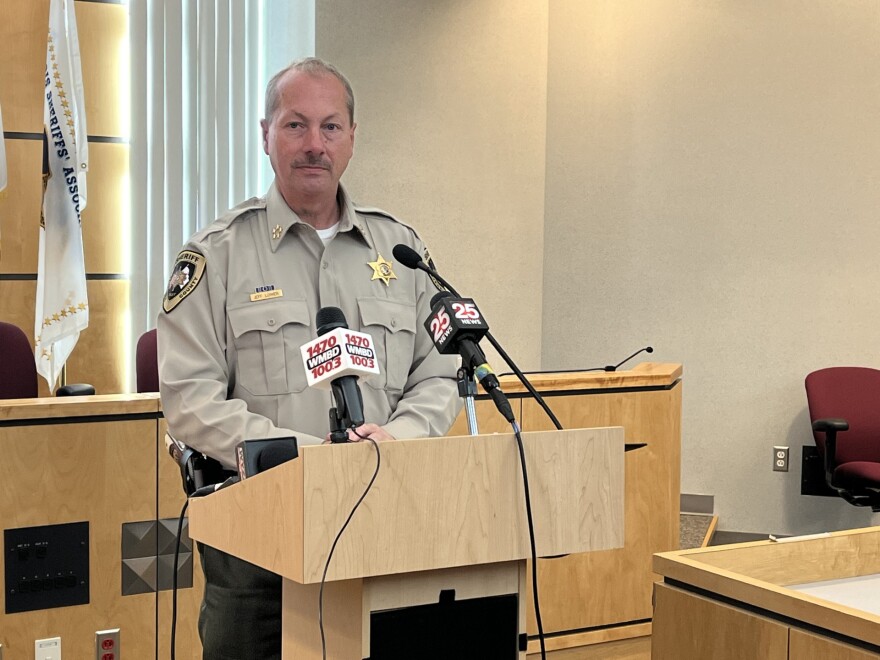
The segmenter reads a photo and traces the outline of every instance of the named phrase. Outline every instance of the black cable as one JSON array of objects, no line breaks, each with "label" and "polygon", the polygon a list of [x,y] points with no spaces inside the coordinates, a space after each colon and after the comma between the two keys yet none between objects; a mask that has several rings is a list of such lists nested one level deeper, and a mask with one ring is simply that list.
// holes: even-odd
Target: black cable
[{"label": "black cable", "polygon": [[322,652],[322,658],[326,660],[327,656],[326,649],[326,643],[323,620],[323,594],[326,577],[333,554],[337,544],[342,534],[351,520],[354,514],[370,490],[378,475],[381,462],[381,457],[378,445],[375,440],[367,436],[361,436],[356,430],[350,429],[357,435],[363,439],[368,440],[372,443],[376,450],[377,461],[375,470],[372,477],[365,490],[352,509],[345,522],[340,529],[335,538],[332,545],[325,564],[319,590],[319,625],[321,638]]},{"label": "black cable", "polygon": [[170,641],[170,660],[175,660],[176,633],[177,615],[177,598],[178,576],[178,565],[183,523],[188,506],[189,500],[187,498],[183,505],[178,522],[178,526],[173,564],[172,585],[172,611]]},{"label": "black cable", "polygon": [[518,447],[522,470],[527,518],[531,552],[532,570],[533,596],[535,613],[542,660],[546,660],[546,653],[543,626],[540,612],[537,573],[537,558],[535,538],[532,515],[528,480],[524,448],[519,426],[515,421],[512,425]]},{"label": "black cable", "polygon": [[523,372],[519,369],[490,332],[487,332],[485,336],[524,386],[547,414],[557,430],[563,430],[562,425],[542,397],[532,385]]}]

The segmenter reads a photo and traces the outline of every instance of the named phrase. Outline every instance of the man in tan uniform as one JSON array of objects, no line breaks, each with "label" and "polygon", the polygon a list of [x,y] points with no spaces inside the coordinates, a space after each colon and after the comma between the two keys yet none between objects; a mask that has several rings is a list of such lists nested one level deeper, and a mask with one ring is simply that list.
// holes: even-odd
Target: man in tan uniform
[{"label": "man in tan uniform", "polygon": [[[164,412],[172,436],[230,468],[235,465],[234,448],[242,440],[295,436],[300,445],[323,443],[329,430],[328,411],[332,404],[328,391],[307,388],[299,347],[317,336],[314,316],[324,306],[341,308],[350,327],[372,335],[381,374],[360,379],[367,422],[356,431],[377,440],[437,436],[447,433],[459,409],[455,377],[458,360],[438,354],[423,326],[436,287],[426,275],[391,262],[392,247],[401,242],[424,254],[426,248],[413,230],[382,211],[355,206],[339,181],[351,157],[354,144],[353,97],[349,83],[334,67],[313,58],[295,63],[272,78],[267,88],[263,143],[277,177],[265,198],[248,200],[191,238],[177,259],[158,320],[160,384]],[[280,658],[280,578],[206,546],[201,554],[207,583],[199,626],[206,658]]]}]

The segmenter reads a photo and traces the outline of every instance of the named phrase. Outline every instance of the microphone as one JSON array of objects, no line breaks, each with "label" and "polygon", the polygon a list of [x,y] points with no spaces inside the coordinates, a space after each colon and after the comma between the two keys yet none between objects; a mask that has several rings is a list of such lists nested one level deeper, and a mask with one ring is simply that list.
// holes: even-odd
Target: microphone
[{"label": "microphone", "polygon": [[331,390],[335,401],[335,413],[344,428],[353,428],[364,424],[363,400],[357,383],[360,375],[367,376],[380,373],[371,335],[349,329],[343,312],[337,307],[324,307],[316,315],[318,338],[301,346],[301,353],[306,373],[308,386]]},{"label": "microphone", "polygon": [[298,457],[298,450],[296,438],[292,437],[251,440],[245,440],[237,445],[236,450],[238,477],[243,480],[289,461]]},{"label": "microphone", "polygon": [[424,262],[419,254],[410,247],[404,244],[396,244],[392,251],[394,258],[409,269],[413,269],[429,270],[429,268]]},{"label": "microphone", "polygon": [[427,273],[433,280],[438,289],[445,288],[455,296],[459,296],[458,292],[433,268],[424,262],[420,255],[410,247],[404,244],[397,244],[392,250],[393,257],[404,266],[413,270],[421,270]]},{"label": "microphone", "polygon": [[[487,329],[485,336],[498,353],[515,374],[526,389],[542,408],[554,424],[555,428],[561,430],[562,425],[542,397],[532,385],[506,352]],[[405,267],[422,270],[438,281],[450,292],[455,296],[459,295],[451,285],[434,269],[427,265],[413,249],[403,244],[398,244],[392,250],[393,256]]]},{"label": "microphone", "polygon": [[604,367],[604,371],[609,372],[614,372],[621,366],[627,362],[643,352],[649,353],[649,354],[653,352],[653,347],[647,346],[635,352],[634,353],[615,365],[607,365]]},{"label": "microphone", "polygon": [[500,388],[500,384],[495,374],[478,345],[479,340],[488,333],[489,327],[472,299],[457,298],[447,291],[440,291],[431,300],[431,314],[424,324],[432,338],[435,346],[441,354],[460,354],[465,367],[473,371],[475,377],[494,402],[499,411],[509,423],[513,423],[515,418],[508,400]]}]

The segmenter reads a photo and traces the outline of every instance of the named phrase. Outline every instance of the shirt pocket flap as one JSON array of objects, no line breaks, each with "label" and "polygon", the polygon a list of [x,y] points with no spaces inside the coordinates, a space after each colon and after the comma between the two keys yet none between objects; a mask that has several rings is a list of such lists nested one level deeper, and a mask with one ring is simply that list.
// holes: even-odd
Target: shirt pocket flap
[{"label": "shirt pocket flap", "polygon": [[368,298],[359,298],[358,306],[363,326],[376,325],[386,328],[390,332],[395,333],[402,330],[414,334],[416,333],[416,320],[415,305],[386,299]]},{"label": "shirt pocket flap", "polygon": [[308,307],[305,301],[289,300],[270,300],[227,309],[228,318],[234,335],[237,338],[249,331],[262,331],[274,333],[287,324],[293,323],[310,326],[310,317]]}]

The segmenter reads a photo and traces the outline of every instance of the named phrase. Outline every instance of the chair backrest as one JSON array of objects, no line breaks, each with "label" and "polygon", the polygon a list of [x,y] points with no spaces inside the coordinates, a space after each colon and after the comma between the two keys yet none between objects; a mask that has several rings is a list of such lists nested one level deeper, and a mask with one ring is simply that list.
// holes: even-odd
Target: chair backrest
[{"label": "chair backrest", "polygon": [[38,396],[38,384],[34,353],[26,335],[20,328],[10,323],[0,322],[0,399],[21,398],[29,398]]},{"label": "chair backrest", "polygon": [[[838,434],[835,456],[837,465],[854,461],[880,461],[880,370],[862,367],[831,367],[810,373],[805,380],[809,411],[811,422],[824,418],[843,418],[849,423],[849,430]],[[814,431],[814,437],[820,453],[825,454],[825,433]]]},{"label": "chair backrest", "polygon": [[138,393],[151,392],[159,392],[159,386],[156,328],[144,333],[138,340],[136,350],[136,377]]}]

